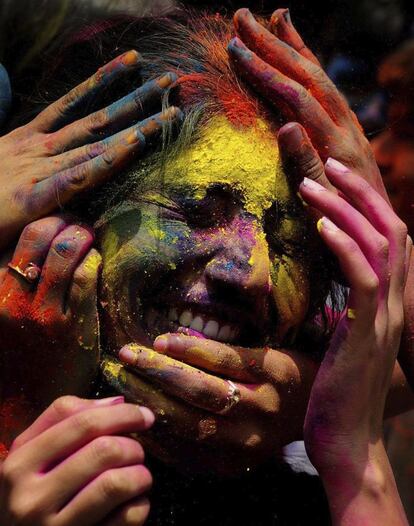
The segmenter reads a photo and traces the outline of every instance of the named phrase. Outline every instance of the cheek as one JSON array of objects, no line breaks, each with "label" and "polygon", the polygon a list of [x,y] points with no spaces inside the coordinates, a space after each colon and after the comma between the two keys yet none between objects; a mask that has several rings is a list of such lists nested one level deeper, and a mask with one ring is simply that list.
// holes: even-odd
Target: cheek
[{"label": "cheek", "polygon": [[303,264],[285,255],[282,259],[272,260],[271,265],[272,293],[279,315],[279,319],[277,335],[278,341],[282,342],[290,329],[296,330],[304,321],[309,305],[309,281],[307,272]]}]

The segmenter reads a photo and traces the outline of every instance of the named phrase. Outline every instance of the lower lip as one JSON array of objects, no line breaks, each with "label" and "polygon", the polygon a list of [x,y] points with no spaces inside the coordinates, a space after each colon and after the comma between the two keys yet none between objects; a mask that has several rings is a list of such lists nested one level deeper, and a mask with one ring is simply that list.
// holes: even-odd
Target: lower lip
[{"label": "lower lip", "polygon": [[205,335],[193,329],[186,327],[184,327],[180,326],[177,331],[179,333],[186,334],[184,335],[196,337],[203,339],[207,339]]}]

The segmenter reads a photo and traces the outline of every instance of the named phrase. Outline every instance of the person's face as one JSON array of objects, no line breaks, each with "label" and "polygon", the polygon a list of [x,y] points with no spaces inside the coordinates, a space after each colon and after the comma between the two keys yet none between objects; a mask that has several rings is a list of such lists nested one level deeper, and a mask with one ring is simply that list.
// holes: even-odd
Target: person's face
[{"label": "person's face", "polygon": [[131,341],[150,346],[157,335],[187,327],[210,339],[248,346],[280,343],[301,324],[307,312],[309,284],[306,266],[297,255],[303,249],[305,225],[302,208],[297,197],[291,190],[278,162],[278,151],[275,136],[261,120],[255,128],[237,130],[223,117],[216,117],[186,152],[168,162],[165,172],[143,183],[137,209],[120,216],[106,227],[102,237],[104,304],[110,328],[110,345],[114,350]]},{"label": "person's face", "polygon": [[392,204],[396,212],[407,225],[410,233],[414,235],[414,127],[410,119],[391,119],[396,123],[376,137],[371,143],[377,163],[379,167],[389,196]]}]

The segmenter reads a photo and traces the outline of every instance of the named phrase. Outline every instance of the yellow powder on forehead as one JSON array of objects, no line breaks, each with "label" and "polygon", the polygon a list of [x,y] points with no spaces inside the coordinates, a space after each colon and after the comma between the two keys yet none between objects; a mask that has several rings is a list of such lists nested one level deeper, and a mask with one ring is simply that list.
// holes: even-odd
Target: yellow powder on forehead
[{"label": "yellow powder on forehead", "polygon": [[217,116],[210,121],[203,131],[201,135],[191,146],[168,164],[165,175],[165,182],[190,184],[195,190],[195,196],[200,199],[204,197],[209,186],[215,183],[224,183],[241,192],[245,200],[245,210],[262,219],[263,211],[269,208],[275,199],[284,200],[288,198],[290,193],[286,178],[282,170],[280,163],[276,137],[265,121],[258,119],[254,127],[244,128],[236,128],[229,122],[225,116]]}]

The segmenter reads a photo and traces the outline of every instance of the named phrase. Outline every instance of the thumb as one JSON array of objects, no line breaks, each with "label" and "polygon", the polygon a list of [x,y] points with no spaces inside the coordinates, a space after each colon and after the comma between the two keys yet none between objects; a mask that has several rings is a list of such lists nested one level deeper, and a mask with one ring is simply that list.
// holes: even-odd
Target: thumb
[{"label": "thumb", "polygon": [[325,174],[324,166],[317,152],[313,146],[304,128],[299,124],[295,122],[290,122],[282,127],[279,131],[278,138],[278,142],[282,164],[289,181],[293,182],[294,186],[298,186],[302,180],[306,177],[317,182],[329,190],[338,193],[327,178]]}]

